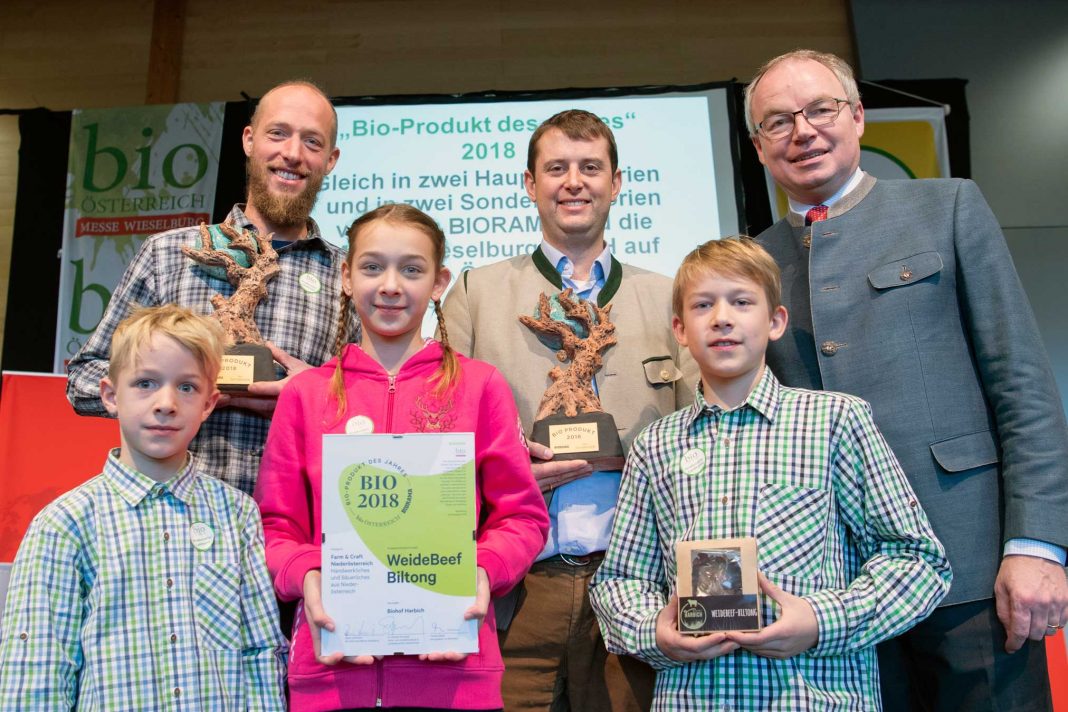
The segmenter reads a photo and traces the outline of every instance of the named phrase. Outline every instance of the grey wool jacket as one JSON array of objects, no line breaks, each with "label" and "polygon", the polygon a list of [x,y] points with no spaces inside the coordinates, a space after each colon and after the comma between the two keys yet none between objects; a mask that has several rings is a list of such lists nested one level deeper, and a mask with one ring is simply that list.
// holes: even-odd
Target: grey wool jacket
[{"label": "grey wool jacket", "polygon": [[1068,429],[1045,349],[998,224],[976,185],[963,179],[876,180],[867,175],[856,190],[831,207],[828,218],[812,227],[811,248],[804,247],[804,228],[796,216],[779,221],[758,237],[783,269],[783,299],[791,315],[786,335],[769,346],[768,363],[784,385],[839,391],[859,396],[871,404],[875,421],[893,449],[946,549],[955,576],[944,605],[991,598],[1005,540],[1021,537],[1068,545]]}]

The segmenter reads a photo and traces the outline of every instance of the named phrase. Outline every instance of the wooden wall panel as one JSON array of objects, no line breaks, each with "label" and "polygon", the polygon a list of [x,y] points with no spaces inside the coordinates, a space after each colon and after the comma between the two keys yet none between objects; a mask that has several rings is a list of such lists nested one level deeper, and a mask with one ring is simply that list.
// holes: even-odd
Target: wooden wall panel
[{"label": "wooden wall panel", "polygon": [[148,0],[103,0],[89,4],[75,0],[49,0],[45,2],[30,0],[5,0],[0,5],[0,108],[24,108],[42,106],[52,109],[67,109],[78,107],[118,106],[143,103],[152,23],[152,2]]},{"label": "wooden wall panel", "polygon": [[[854,58],[847,0],[665,0],[658,2],[622,0],[585,7],[492,0],[326,0],[313,3],[272,0],[186,0],[178,95],[180,101],[239,100],[242,91],[256,97],[280,80],[297,77],[313,78],[334,95],[456,92],[693,83],[748,77],[765,59],[803,44]],[[48,107],[55,110],[143,104],[146,95],[154,2],[150,0],[100,0],[88,5],[77,0],[4,0],[0,5],[0,108]],[[0,320],[5,312],[17,159],[17,123],[0,117]]]},{"label": "wooden wall panel", "polygon": [[813,0],[802,7],[785,0],[711,2],[619,0],[611,5],[566,7],[481,0],[438,2],[431,0],[325,0],[289,18],[281,0],[238,0],[224,4],[205,0],[189,0],[180,95],[189,101],[234,97],[241,90],[256,95],[283,77],[307,76],[323,83],[334,94],[463,92],[490,89],[540,89],[664,83],[683,84],[747,76],[768,57],[803,43],[853,57],[845,0]]}]

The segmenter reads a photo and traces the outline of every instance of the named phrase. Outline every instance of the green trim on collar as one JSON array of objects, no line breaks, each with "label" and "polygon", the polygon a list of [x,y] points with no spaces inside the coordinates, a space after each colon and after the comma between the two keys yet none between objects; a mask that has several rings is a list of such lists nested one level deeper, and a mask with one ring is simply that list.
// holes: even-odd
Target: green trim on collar
[{"label": "green trim on collar", "polygon": [[611,258],[611,270],[607,278],[604,286],[599,293],[597,299],[598,306],[603,307],[612,299],[620,287],[622,279],[622,265],[613,255]]},{"label": "green trim on collar", "polygon": [[534,264],[541,274],[544,277],[559,290],[563,290],[563,283],[560,275],[539,247],[531,253]]},{"label": "green trim on collar", "polygon": [[[622,264],[612,255],[610,272],[603,287],[598,294],[597,301],[598,306],[604,307],[618,291],[622,280]],[[563,283],[560,275],[539,247],[531,253],[534,264],[541,274],[559,290],[563,290]]]}]

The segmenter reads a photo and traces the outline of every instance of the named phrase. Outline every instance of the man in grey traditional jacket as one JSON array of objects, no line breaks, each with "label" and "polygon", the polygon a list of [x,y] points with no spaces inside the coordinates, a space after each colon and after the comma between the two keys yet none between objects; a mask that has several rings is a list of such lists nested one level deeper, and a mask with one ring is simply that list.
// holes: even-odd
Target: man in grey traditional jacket
[{"label": "man in grey traditional jacket", "polygon": [[955,576],[950,592],[937,612],[909,632],[879,647],[885,709],[1017,710],[1051,708],[1043,640],[1068,622],[1068,588],[1064,568],[1068,529],[1068,430],[1046,353],[996,219],[974,183],[955,179],[878,181],[858,169],[865,114],[851,68],[836,55],[800,50],[773,59],[761,68],[746,90],[746,120],[759,157],[790,200],[790,214],[757,237],[783,268],[783,299],[792,317],[785,336],[768,348],[768,364],[785,385],[848,392],[870,401],[876,423],[894,451],[947,551]]}]

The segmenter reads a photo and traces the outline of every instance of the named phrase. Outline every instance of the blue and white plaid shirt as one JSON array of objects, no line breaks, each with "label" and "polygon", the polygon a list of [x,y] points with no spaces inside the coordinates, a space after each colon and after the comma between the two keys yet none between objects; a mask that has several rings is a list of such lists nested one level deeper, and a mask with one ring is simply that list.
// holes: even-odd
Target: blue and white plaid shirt
[{"label": "blue and white plaid shirt", "polygon": [[159,483],[120,464],[114,450],[101,474],[57,499],[34,518],[16,556],[0,634],[0,710],[76,709],[80,711],[151,710],[284,710],[286,643],[278,628],[278,612],[264,557],[263,534],[258,509],[250,497],[215,479],[198,474],[195,460],[167,483]]},{"label": "blue and white plaid shirt", "polygon": [[[952,575],[942,547],[892,453],[873,422],[866,402],[848,395],[782,387],[768,369],[745,403],[729,412],[707,403],[698,387],[695,404],[655,422],[636,438],[626,462],[610,547],[591,587],[591,596],[609,651],[639,657],[658,669],[653,710],[878,710],[881,702],[874,644],[904,631],[930,614],[948,591]],[[676,587],[675,545],[678,541],[756,536],[760,571],[788,593],[805,598],[813,607],[819,626],[819,643],[812,649],[787,660],[764,659],[742,649],[713,660],[685,664],[667,658],[655,643],[655,621]],[[767,626],[777,618],[773,600],[762,595],[762,619]],[[695,474],[680,463],[686,454],[689,463],[699,454],[708,465]]]},{"label": "blue and white plaid shirt", "polygon": [[[235,290],[226,280],[212,277],[182,254],[180,245],[200,246],[199,229],[194,227],[163,232],[147,239],[125,272],[95,332],[68,364],[68,398],[79,414],[107,416],[99,395],[99,380],[107,374],[111,338],[118,325],[136,305],[151,306],[175,302],[205,315],[215,312],[210,300],[216,292],[228,298]],[[289,354],[317,367],[332,357],[337,335],[340,271],[345,252],[322,239],[316,223],[309,221],[308,237],[277,248],[281,271],[268,285],[268,298],[256,308],[255,321],[264,337]],[[248,411],[227,408],[214,410],[188,448],[200,457],[202,471],[252,494],[270,421]],[[253,228],[239,205],[234,207],[227,218],[236,228]],[[350,313],[349,335],[352,340],[356,321]]]},{"label": "blue and white plaid shirt", "polygon": [[606,245],[593,263],[587,279],[583,281],[575,281],[574,276],[574,262],[562,252],[543,240],[539,247],[550,263],[554,265],[561,278],[564,288],[571,288],[574,294],[587,301],[596,302],[597,297],[606,282],[607,275],[611,272],[611,254],[610,247]]}]

